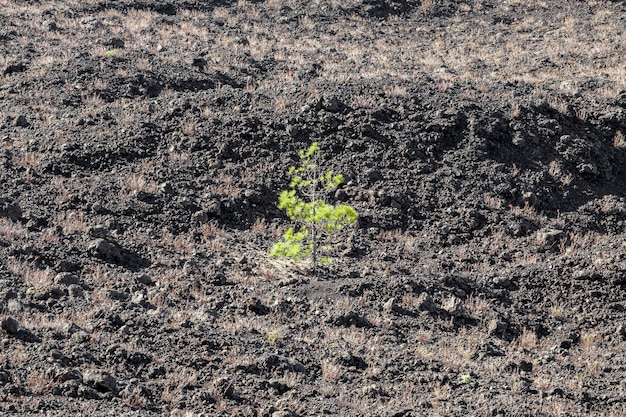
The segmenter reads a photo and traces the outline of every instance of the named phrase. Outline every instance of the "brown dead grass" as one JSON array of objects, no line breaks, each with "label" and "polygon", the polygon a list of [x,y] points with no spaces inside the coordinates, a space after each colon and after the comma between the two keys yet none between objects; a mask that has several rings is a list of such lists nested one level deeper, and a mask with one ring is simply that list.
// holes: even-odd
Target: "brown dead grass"
[{"label": "brown dead grass", "polygon": [[[592,100],[611,99],[626,88],[626,69],[623,64],[626,35],[615,16],[615,11],[609,2],[587,2],[587,14],[576,14],[566,1],[559,13],[541,13],[542,3],[509,1],[509,6],[520,10],[512,22],[494,23],[478,11],[480,2],[466,3],[452,19],[453,23],[434,30],[427,21],[392,18],[378,25],[356,15],[340,17],[329,23],[315,21],[307,17],[301,19],[299,36],[294,36],[290,25],[256,23],[264,18],[266,9],[279,8],[290,1],[256,3],[240,2],[227,8],[218,7],[209,13],[187,10],[181,11],[179,24],[162,24],[158,12],[131,9],[126,13],[110,10],[95,13],[89,18],[61,14],[72,7],[72,2],[52,2],[59,15],[57,23],[67,34],[41,30],[42,15],[50,5],[32,5],[10,0],[2,0],[9,28],[16,28],[37,38],[34,64],[27,70],[41,78],[56,67],[69,65],[77,52],[87,46],[94,56],[106,61],[108,48],[98,44],[97,40],[107,36],[120,37],[126,46],[115,51],[119,55],[149,52],[156,54],[157,60],[186,65],[193,61],[195,52],[208,44],[207,71],[229,73],[245,67],[248,56],[259,62],[269,57],[280,63],[278,70],[264,75],[262,79],[251,79],[248,87],[273,99],[279,113],[299,104],[280,91],[291,84],[302,85],[299,74],[308,71],[311,61],[321,65],[321,76],[327,81],[338,83],[368,80],[394,80],[384,92],[388,96],[401,98],[407,94],[404,82],[426,77],[433,80],[441,92],[458,85],[467,85],[466,96],[481,92],[489,93],[495,85],[520,82],[534,87],[537,96],[545,95],[556,101],[555,94],[573,95],[580,94]],[[99,97],[84,90],[82,94],[86,111],[104,105]],[[155,62],[144,58],[133,62],[135,69],[144,73],[149,72]],[[577,109],[577,116],[583,120],[587,118],[587,109]],[[370,100],[361,100],[357,106],[372,107]],[[33,100],[37,99],[47,92],[35,92]],[[29,38],[23,37],[14,42],[25,43]],[[182,126],[187,135],[194,128]],[[3,61],[10,62],[10,57],[2,57]],[[335,7],[348,7],[344,2]]]}]

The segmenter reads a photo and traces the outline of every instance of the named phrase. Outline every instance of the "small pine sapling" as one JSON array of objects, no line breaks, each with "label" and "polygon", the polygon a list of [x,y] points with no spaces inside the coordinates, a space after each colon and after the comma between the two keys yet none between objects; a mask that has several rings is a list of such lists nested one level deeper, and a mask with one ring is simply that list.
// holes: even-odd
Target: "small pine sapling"
[{"label": "small pine sapling", "polygon": [[316,141],[306,150],[299,151],[300,163],[299,167],[291,166],[288,171],[291,181],[288,190],[284,190],[280,193],[278,201],[278,208],[284,210],[288,217],[298,225],[297,230],[293,227],[288,228],[283,235],[283,240],[273,245],[270,250],[268,256],[273,257],[279,256],[291,258],[295,260],[302,260],[311,257],[314,271],[318,264],[325,264],[331,261],[330,256],[324,254],[332,253],[332,245],[327,244],[331,235],[342,230],[347,226],[357,221],[358,215],[355,209],[345,204],[334,205],[328,204],[323,198],[323,194],[333,190],[344,181],[343,176],[330,170],[321,174],[316,163],[318,158],[316,152],[320,149]]}]

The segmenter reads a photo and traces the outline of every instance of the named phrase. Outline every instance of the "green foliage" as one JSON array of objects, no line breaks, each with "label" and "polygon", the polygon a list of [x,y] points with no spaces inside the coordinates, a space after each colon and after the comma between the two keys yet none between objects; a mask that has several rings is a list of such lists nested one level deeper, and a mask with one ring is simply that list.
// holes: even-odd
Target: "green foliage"
[{"label": "green foliage", "polygon": [[275,345],[281,337],[281,334],[277,331],[271,331],[267,333],[266,334],[266,338],[268,342],[272,345]]},{"label": "green foliage", "polygon": [[288,190],[284,190],[280,193],[278,201],[278,208],[284,211],[291,220],[297,223],[298,228],[289,227],[283,236],[283,240],[273,245],[269,252],[270,257],[281,256],[299,260],[312,257],[314,267],[320,264],[325,264],[331,261],[330,256],[320,256],[320,252],[328,253],[332,251],[332,245],[322,245],[331,235],[342,230],[347,226],[357,221],[358,213],[351,207],[343,204],[335,205],[328,204],[323,198],[323,192],[328,192],[339,186],[344,180],[342,175],[334,173],[330,170],[320,174],[316,161],[316,152],[320,149],[316,141],[306,150],[299,151],[300,163],[299,167],[291,166],[288,171],[291,181]]}]

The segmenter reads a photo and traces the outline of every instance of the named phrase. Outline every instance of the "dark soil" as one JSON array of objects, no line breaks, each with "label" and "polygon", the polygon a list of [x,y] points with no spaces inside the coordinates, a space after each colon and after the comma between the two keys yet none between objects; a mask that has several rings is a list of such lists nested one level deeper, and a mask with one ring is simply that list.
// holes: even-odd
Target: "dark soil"
[{"label": "dark soil", "polygon": [[[622,1],[405,1],[395,0],[299,1],[178,1],[126,0],[54,2],[3,0],[0,9],[0,415],[171,416],[455,416],[625,416],[626,410],[626,8]],[[290,222],[276,206],[277,194],[287,186],[287,169],[313,140],[321,145],[324,166],[344,175],[346,182],[327,199],[352,205],[359,213],[359,223],[336,242],[333,263],[318,270],[265,256]]]}]

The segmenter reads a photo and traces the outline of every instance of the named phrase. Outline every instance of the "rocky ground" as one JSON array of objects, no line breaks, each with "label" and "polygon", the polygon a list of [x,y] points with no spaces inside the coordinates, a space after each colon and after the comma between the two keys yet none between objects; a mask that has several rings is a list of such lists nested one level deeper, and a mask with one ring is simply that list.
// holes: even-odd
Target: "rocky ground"
[{"label": "rocky ground", "polygon": [[[0,0],[0,415],[95,416],[458,416],[624,416],[626,409],[626,8],[622,1],[483,0],[207,1],[100,0],[74,1]],[[287,169],[313,140],[321,144],[324,165],[344,175],[346,182],[327,199],[353,206],[359,213],[358,225],[337,239],[334,262],[314,274],[307,265],[266,258],[267,251],[290,223],[276,206],[277,194],[287,186]]]}]

